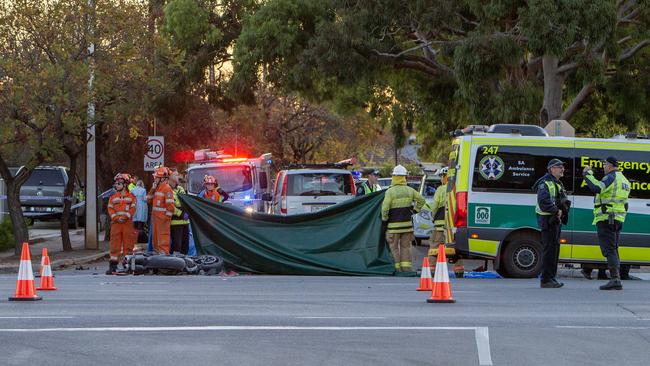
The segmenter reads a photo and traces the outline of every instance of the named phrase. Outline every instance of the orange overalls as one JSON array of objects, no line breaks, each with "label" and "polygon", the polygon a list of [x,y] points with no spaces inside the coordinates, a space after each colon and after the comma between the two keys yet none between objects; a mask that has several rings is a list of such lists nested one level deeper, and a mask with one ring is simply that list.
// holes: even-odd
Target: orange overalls
[{"label": "orange overalls", "polygon": [[152,207],[151,223],[152,229],[152,244],[154,251],[168,255],[170,252],[170,228],[171,220],[175,210],[174,199],[174,194],[172,188],[166,183],[160,183],[155,190],[152,189],[147,196],[148,202]]},{"label": "orange overalls", "polygon": [[[111,219],[110,242],[109,241],[110,255],[110,261],[118,262],[120,256],[125,255],[132,254],[136,239],[136,234],[132,220],[136,210],[136,197],[125,189],[120,192],[116,192],[109,198],[108,205],[108,213]],[[122,218],[125,222],[118,222]]]},{"label": "orange overalls", "polygon": [[215,190],[209,191],[205,190],[205,194],[203,198],[210,200],[212,200],[218,202],[222,202],[222,196],[219,194],[218,189],[218,188],[213,189]]}]

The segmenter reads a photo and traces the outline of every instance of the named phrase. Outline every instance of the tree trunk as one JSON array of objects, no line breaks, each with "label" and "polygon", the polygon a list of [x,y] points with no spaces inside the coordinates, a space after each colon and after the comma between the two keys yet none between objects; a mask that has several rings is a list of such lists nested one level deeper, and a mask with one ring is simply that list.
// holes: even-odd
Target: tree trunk
[{"label": "tree trunk", "polygon": [[69,234],[69,220],[71,216],[71,211],[72,197],[74,193],[74,185],[77,173],[77,166],[78,154],[69,154],[70,167],[68,179],[64,191],[64,199],[63,201],[64,205],[61,220],[61,224],[60,231],[61,229],[62,247],[64,252],[68,252],[73,251]]},{"label": "tree trunk", "polygon": [[15,243],[15,254],[20,255],[22,248],[22,244],[29,240],[29,232],[23,215],[19,196],[20,190],[20,186],[17,185],[14,179],[6,180],[5,181],[7,191],[8,205],[9,213],[13,228],[13,232]]},{"label": "tree trunk", "polygon": [[558,72],[558,58],[554,56],[546,55],[542,58],[544,78],[544,99],[542,108],[540,111],[540,125],[543,127],[547,125],[551,120],[559,119],[562,113],[562,96],[564,80],[564,76]]}]

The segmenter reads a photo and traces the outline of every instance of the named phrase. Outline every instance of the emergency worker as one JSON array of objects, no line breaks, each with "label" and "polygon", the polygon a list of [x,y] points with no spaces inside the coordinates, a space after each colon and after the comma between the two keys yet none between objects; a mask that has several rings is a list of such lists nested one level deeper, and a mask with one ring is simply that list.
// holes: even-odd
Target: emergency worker
[{"label": "emergency worker", "polygon": [[181,201],[179,196],[186,193],[184,189],[180,184],[180,174],[174,170],[170,176],[169,183],[173,190],[174,194],[174,205],[175,207],[171,222],[170,234],[172,246],[171,252],[179,252],[186,255],[189,250],[189,219],[187,214],[182,209]]},{"label": "emergency worker", "polygon": [[[443,167],[435,174],[441,177],[442,185],[437,188],[434,194],[432,212],[434,216],[433,219],[434,227],[433,236],[430,242],[430,247],[428,255],[431,256],[430,261],[430,265],[433,272],[435,272],[435,268],[437,261],[438,249],[440,244],[446,244],[446,222],[445,215],[447,211],[447,197],[448,167]],[[464,264],[462,259],[456,258],[453,268],[456,278],[464,278]],[[445,254],[450,257],[456,254],[455,248],[446,246]]]},{"label": "emergency worker", "polygon": [[362,183],[357,190],[356,196],[361,196],[376,192],[383,188],[378,184],[379,172],[378,170],[372,169],[367,172],[367,181]]},{"label": "emergency worker", "polygon": [[607,284],[600,286],[600,290],[622,290],[620,271],[620,259],[618,251],[618,242],[628,208],[628,199],[631,188],[630,182],[618,169],[618,160],[614,157],[608,157],[602,163],[605,175],[600,182],[596,179],[590,166],[584,168],[583,175],[590,190],[595,193],[594,206],[594,219],[592,224],[596,226],[601,253],[607,260],[611,278]]},{"label": "emergency worker", "polygon": [[108,275],[115,273],[121,256],[132,254],[136,239],[136,234],[132,220],[136,210],[136,199],[128,190],[126,186],[129,182],[129,175],[120,173],[115,176],[113,186],[116,192],[109,198],[107,207],[109,216],[111,220],[111,230],[109,246],[110,255],[109,268],[106,273]]},{"label": "emergency worker", "polygon": [[213,176],[209,175],[205,175],[203,179],[203,184],[204,188],[198,195],[198,197],[203,198],[217,202],[223,202],[227,201],[229,197],[228,193],[219,187],[217,181]]},{"label": "emergency worker", "polygon": [[398,165],[393,168],[391,187],[386,191],[382,205],[382,226],[387,229],[387,239],[394,259],[396,272],[405,272],[412,271],[412,267],[411,246],[414,239],[412,220],[413,210],[418,211],[423,207],[426,202],[424,198],[420,193],[408,186],[406,181],[407,171],[403,166]]},{"label": "emergency worker", "polygon": [[168,182],[170,172],[168,168],[162,166],[155,169],[153,176],[154,178],[154,183],[147,196],[148,202],[152,207],[151,221],[152,231],[152,244],[154,251],[168,255],[170,252],[170,228],[171,220],[175,210],[174,199],[174,193]]},{"label": "emergency worker", "polygon": [[542,271],[540,279],[540,287],[545,288],[558,288],[564,285],[556,279],[559,256],[560,245],[559,241],[560,237],[563,215],[565,220],[567,217],[562,206],[567,203],[567,196],[563,185],[560,180],[564,174],[564,164],[561,160],[554,158],[547,165],[547,173],[536,182],[533,189],[537,194],[537,201],[536,212],[538,225],[541,231],[541,236],[543,249],[542,262]]}]

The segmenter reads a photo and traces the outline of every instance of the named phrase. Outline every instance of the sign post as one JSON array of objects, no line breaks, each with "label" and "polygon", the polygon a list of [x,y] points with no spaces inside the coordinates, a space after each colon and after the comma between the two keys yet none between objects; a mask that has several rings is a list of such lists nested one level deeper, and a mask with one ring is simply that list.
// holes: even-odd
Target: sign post
[{"label": "sign post", "polygon": [[164,136],[149,136],[147,143],[147,149],[144,158],[144,171],[154,171],[156,167],[164,165]]}]

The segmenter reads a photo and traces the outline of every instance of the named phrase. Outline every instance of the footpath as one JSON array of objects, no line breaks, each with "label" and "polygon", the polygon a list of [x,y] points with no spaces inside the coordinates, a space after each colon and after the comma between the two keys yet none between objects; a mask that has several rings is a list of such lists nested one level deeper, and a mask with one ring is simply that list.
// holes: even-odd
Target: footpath
[{"label": "footpath", "polygon": [[[50,233],[42,235],[36,235],[30,238],[29,243],[32,264],[35,274],[40,268],[42,248],[47,248],[53,270],[74,266],[81,266],[96,262],[104,261],[109,255],[109,246],[107,241],[101,241],[104,237],[104,233],[100,231],[99,236],[100,241],[98,250],[90,250],[84,249],[84,231],[83,230],[70,230],[70,237],[73,251],[64,252],[62,246],[62,241],[59,233]],[[0,274],[17,273],[19,268],[20,254],[15,255],[13,248],[0,253]]]}]

